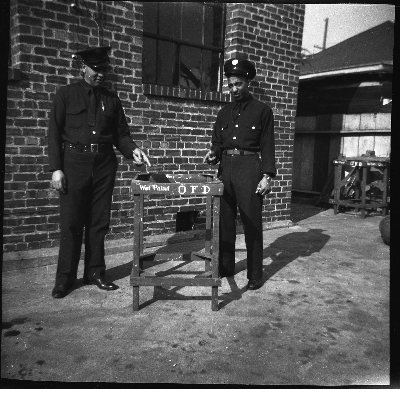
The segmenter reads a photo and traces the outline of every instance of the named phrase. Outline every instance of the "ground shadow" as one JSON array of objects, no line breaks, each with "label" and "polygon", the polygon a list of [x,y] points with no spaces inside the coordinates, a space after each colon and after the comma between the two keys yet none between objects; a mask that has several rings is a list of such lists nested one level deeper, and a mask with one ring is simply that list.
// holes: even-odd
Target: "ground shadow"
[{"label": "ground shadow", "polygon": [[[330,236],[323,233],[323,229],[311,229],[306,232],[293,232],[278,238],[263,250],[263,259],[271,258],[271,262],[263,267],[263,285],[273,276],[296,259],[300,257],[307,257],[314,253],[318,252],[323,248],[330,238]],[[232,301],[240,299],[242,293],[246,292],[246,288],[239,289],[234,281],[234,278],[228,278],[228,281],[231,287],[231,293],[226,294],[224,299],[220,304],[220,308],[224,307]],[[247,269],[247,259],[245,258],[235,264],[235,274]]]},{"label": "ground shadow", "polygon": [[269,257],[271,258],[272,262],[268,265],[264,267],[264,272],[263,279],[266,281],[290,263],[300,257],[308,257],[314,253],[318,253],[326,244],[329,240],[330,236],[324,233],[323,229],[311,229],[306,232],[293,232],[278,238],[266,248],[264,250],[264,260]]},{"label": "ground shadow", "polygon": [[[211,301],[211,287],[209,287],[210,295],[193,296],[183,295],[177,292],[184,287],[180,286],[169,288],[165,286],[155,286],[154,289],[153,298],[141,304],[140,309],[144,308],[160,300],[206,300]],[[218,305],[218,309],[221,309],[234,300],[239,300],[247,289],[247,287],[239,288],[236,283],[234,277],[226,277],[231,290],[231,292],[221,294],[217,297],[219,301]],[[161,271],[155,274],[155,276],[169,276],[177,273],[180,275],[192,275],[197,272],[191,271],[180,271],[178,270],[188,262],[183,262],[167,270]],[[199,270],[197,276],[200,277],[204,272],[204,270]],[[196,280],[196,277],[192,278]]]},{"label": "ground shadow", "polygon": [[292,196],[291,203],[290,219],[293,223],[297,223],[300,221],[311,217],[329,209],[333,207],[329,203],[321,202],[317,203],[317,199],[314,197],[310,198],[304,197],[306,198]]},{"label": "ground shadow", "polygon": [[[211,301],[211,287],[209,287],[210,295],[194,296],[183,295],[177,292],[184,287],[182,286],[176,286],[169,288],[166,286],[155,286],[154,289],[153,297],[140,305],[140,309],[144,308],[160,300],[207,300]],[[197,276],[200,277],[205,271],[202,264],[197,271],[192,270],[188,271],[179,270],[191,261],[185,256],[181,262],[167,269],[155,273],[154,275],[158,277],[163,277],[172,276],[176,274],[182,276],[186,275],[191,276],[195,275],[194,280]],[[227,280],[231,288],[231,292],[219,295],[219,309],[230,303],[232,301],[241,299],[242,294],[246,291],[246,287],[240,289],[236,283],[234,277],[228,277]],[[111,268],[106,271],[106,281],[116,281],[130,276],[133,261]],[[143,262],[143,272],[151,266],[155,266],[166,262],[167,260],[163,259],[147,263],[148,262]],[[84,285],[82,279],[77,281],[74,290]],[[82,281],[80,285],[79,281]]]},{"label": "ground shadow", "polygon": [[[219,296],[219,300],[222,300],[219,303],[219,309],[221,309],[225,307],[230,303],[241,299],[243,294],[247,291],[247,286],[245,286],[241,288],[238,287],[236,282],[233,275],[233,277],[227,277],[227,281],[230,287],[231,291],[227,293],[223,293],[223,294]],[[236,263],[236,267],[238,264],[240,263]],[[235,271],[239,272],[238,270]],[[246,268],[245,266],[244,269]]]},{"label": "ground shadow", "polygon": [[308,257],[312,254],[320,251],[330,239],[329,235],[323,233],[323,229],[311,229],[306,232],[293,232],[278,238],[267,247],[264,250],[263,255],[264,259],[269,258],[271,259],[271,263],[263,267],[263,279],[264,283],[268,280],[283,268],[295,260],[300,257]]},{"label": "ground shadow", "polygon": [[[211,303],[211,287],[209,287],[210,292],[210,296],[189,296],[178,293],[184,286],[177,286],[169,287],[166,285],[161,286],[154,286],[154,290],[152,299],[150,299],[140,304],[140,310],[160,300],[209,300]],[[183,271],[179,269],[192,261],[186,259],[171,267],[161,271],[157,271],[153,276],[160,277],[170,277],[174,275],[178,275],[182,277],[187,276],[195,276],[192,278],[201,277],[205,272],[205,268],[202,264],[197,271],[195,270]],[[124,278],[130,275],[132,267],[132,262],[130,262],[110,269],[107,273],[107,280],[116,280]],[[166,262],[169,261],[164,259],[147,263],[145,262],[143,266],[143,273],[147,269]]]},{"label": "ground shadow", "polygon": [[[281,270],[299,257],[308,257],[314,253],[318,252],[323,248],[330,238],[322,229],[311,229],[306,232],[294,232],[279,237],[262,251],[264,260],[269,258],[271,262],[263,267],[263,284]],[[154,291],[153,298],[141,304],[140,309],[160,300],[211,300],[211,286],[210,289],[210,296],[189,296],[178,293],[182,286],[169,288],[165,286],[155,286]],[[239,288],[233,276],[226,279],[232,291],[219,295],[219,309],[223,308],[233,301],[239,300],[248,287]],[[191,260],[184,256],[180,263],[172,267],[162,271],[158,271],[155,275],[160,277],[169,276],[176,274],[183,275],[200,275],[204,273],[204,269],[200,266],[198,271],[181,271],[180,269]],[[106,275],[106,281],[115,281],[130,276],[132,267],[132,261],[107,270]],[[235,274],[247,269],[247,259],[245,258],[235,264]],[[161,260],[160,259],[149,263],[144,262],[144,272],[150,265],[153,266],[165,262],[165,259]],[[83,282],[81,279],[77,281],[75,288],[80,287],[78,282],[82,281],[81,286],[83,286]],[[246,250],[235,250],[238,252],[242,252]],[[167,246],[162,249],[167,250]]]}]

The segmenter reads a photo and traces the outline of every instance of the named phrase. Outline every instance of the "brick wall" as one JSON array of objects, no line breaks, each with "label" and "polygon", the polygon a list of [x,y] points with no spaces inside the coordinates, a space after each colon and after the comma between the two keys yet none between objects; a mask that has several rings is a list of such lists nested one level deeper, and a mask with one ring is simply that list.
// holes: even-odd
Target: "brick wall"
[{"label": "brick wall", "polygon": [[[152,164],[167,172],[193,173],[214,172],[202,160],[209,146],[213,123],[219,110],[230,99],[226,93],[204,93],[199,91],[141,84],[142,33],[142,3],[125,1],[76,1],[82,11],[78,13],[70,8],[70,0],[10,0],[10,22],[12,65],[9,70],[4,193],[4,218],[3,251],[25,250],[57,246],[59,238],[59,197],[50,187],[51,174],[48,170],[46,128],[52,100],[59,87],[78,80],[78,71],[71,61],[71,54],[78,49],[99,45],[97,23],[88,14],[95,15],[102,34],[103,44],[112,46],[111,58],[116,70],[109,77],[111,89],[120,96],[135,142],[149,154]],[[289,220],[290,210],[292,159],[297,90],[304,11],[304,5],[293,4],[227,3],[226,48],[225,58],[246,56],[256,64],[258,75],[251,85],[254,96],[271,105],[275,113],[278,173],[271,196],[265,200],[264,223]],[[144,222],[147,235],[174,232],[177,211],[200,210],[198,222],[200,227],[205,208],[205,198],[168,198],[163,195],[146,199]],[[131,237],[133,230],[133,204],[130,197],[130,181],[139,170],[116,151],[120,161],[114,193],[111,226],[107,240]]]}]

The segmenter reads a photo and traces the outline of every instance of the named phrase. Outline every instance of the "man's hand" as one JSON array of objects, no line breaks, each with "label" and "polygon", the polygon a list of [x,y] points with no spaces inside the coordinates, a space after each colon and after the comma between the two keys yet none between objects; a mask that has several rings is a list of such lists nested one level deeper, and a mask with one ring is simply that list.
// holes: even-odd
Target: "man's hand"
[{"label": "man's hand", "polygon": [[209,150],[207,154],[205,156],[203,160],[203,163],[207,163],[213,165],[215,165],[217,162],[217,157],[215,156],[213,151]]},{"label": "man's hand", "polygon": [[133,157],[134,161],[137,166],[140,166],[144,164],[147,164],[147,166],[151,167],[151,164],[148,158],[144,152],[141,149],[137,148],[134,150],[133,151]]},{"label": "man's hand", "polygon": [[57,170],[53,172],[51,185],[53,189],[55,189],[61,193],[65,193],[66,191],[67,185],[66,178],[62,170]]},{"label": "man's hand", "polygon": [[258,182],[256,193],[261,194],[259,195],[263,196],[271,192],[270,179],[266,178],[268,177],[263,177],[259,183]]}]

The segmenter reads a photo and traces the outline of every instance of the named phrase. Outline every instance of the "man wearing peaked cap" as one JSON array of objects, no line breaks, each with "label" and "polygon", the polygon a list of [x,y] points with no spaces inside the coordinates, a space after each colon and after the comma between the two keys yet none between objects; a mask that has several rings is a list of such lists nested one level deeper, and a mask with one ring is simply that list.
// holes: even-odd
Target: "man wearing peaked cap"
[{"label": "man wearing peaked cap", "polygon": [[255,77],[256,73],[256,70],[254,64],[247,60],[229,59],[231,60],[226,61],[225,65],[224,66],[224,72],[226,76],[232,75],[236,74],[237,75],[245,76],[247,79],[251,80]]},{"label": "man wearing peaked cap", "polygon": [[109,228],[112,197],[118,162],[113,147],[114,145],[127,159],[132,159],[136,165],[150,164],[146,155],[132,140],[121,102],[117,95],[102,87],[107,75],[107,68],[111,62],[108,56],[111,47],[95,47],[76,52],[73,56],[78,65],[83,80],[60,88],[54,98],[49,120],[48,135],[48,147],[50,171],[52,172],[52,187],[60,192],[60,227],[61,233],[59,253],[55,284],[52,294],[53,298],[61,298],[66,296],[76,280],[83,236],[85,230],[84,283],[96,285],[100,290],[117,290],[116,284],[105,281],[104,239]]},{"label": "man wearing peaked cap", "polygon": [[224,184],[224,191],[221,199],[220,222],[220,250],[219,267],[221,277],[234,276],[235,260],[236,219],[238,206],[243,225],[247,250],[247,277],[249,281],[247,287],[250,291],[258,289],[263,285],[262,275],[263,245],[262,216],[263,196],[271,192],[271,179],[276,176],[275,159],[274,122],[273,112],[270,107],[254,98],[249,91],[250,82],[256,75],[256,68],[250,61],[233,58],[227,61],[224,66],[224,72],[228,81],[228,85],[233,101],[219,111],[213,130],[211,149],[205,156],[205,161],[212,165],[219,162],[218,177]]},{"label": "man wearing peaked cap", "polygon": [[80,57],[82,61],[88,66],[92,68],[96,68],[105,67],[110,64],[110,60],[108,56],[108,52],[112,49],[108,45],[107,47],[103,47],[91,48],[79,51],[75,53],[73,57],[76,58]]}]

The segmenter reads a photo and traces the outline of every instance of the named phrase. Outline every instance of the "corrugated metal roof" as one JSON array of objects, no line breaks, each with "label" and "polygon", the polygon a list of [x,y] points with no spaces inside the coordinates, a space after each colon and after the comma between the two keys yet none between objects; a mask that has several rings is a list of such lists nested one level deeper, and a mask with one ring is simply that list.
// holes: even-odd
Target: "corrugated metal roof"
[{"label": "corrugated metal roof", "polygon": [[352,69],[356,72],[358,70],[368,70],[368,66],[372,69],[378,65],[386,64],[392,66],[393,62],[394,32],[394,22],[387,21],[322,51],[304,60],[300,70],[300,78],[305,75],[310,75],[331,72],[336,75],[338,71]]}]

